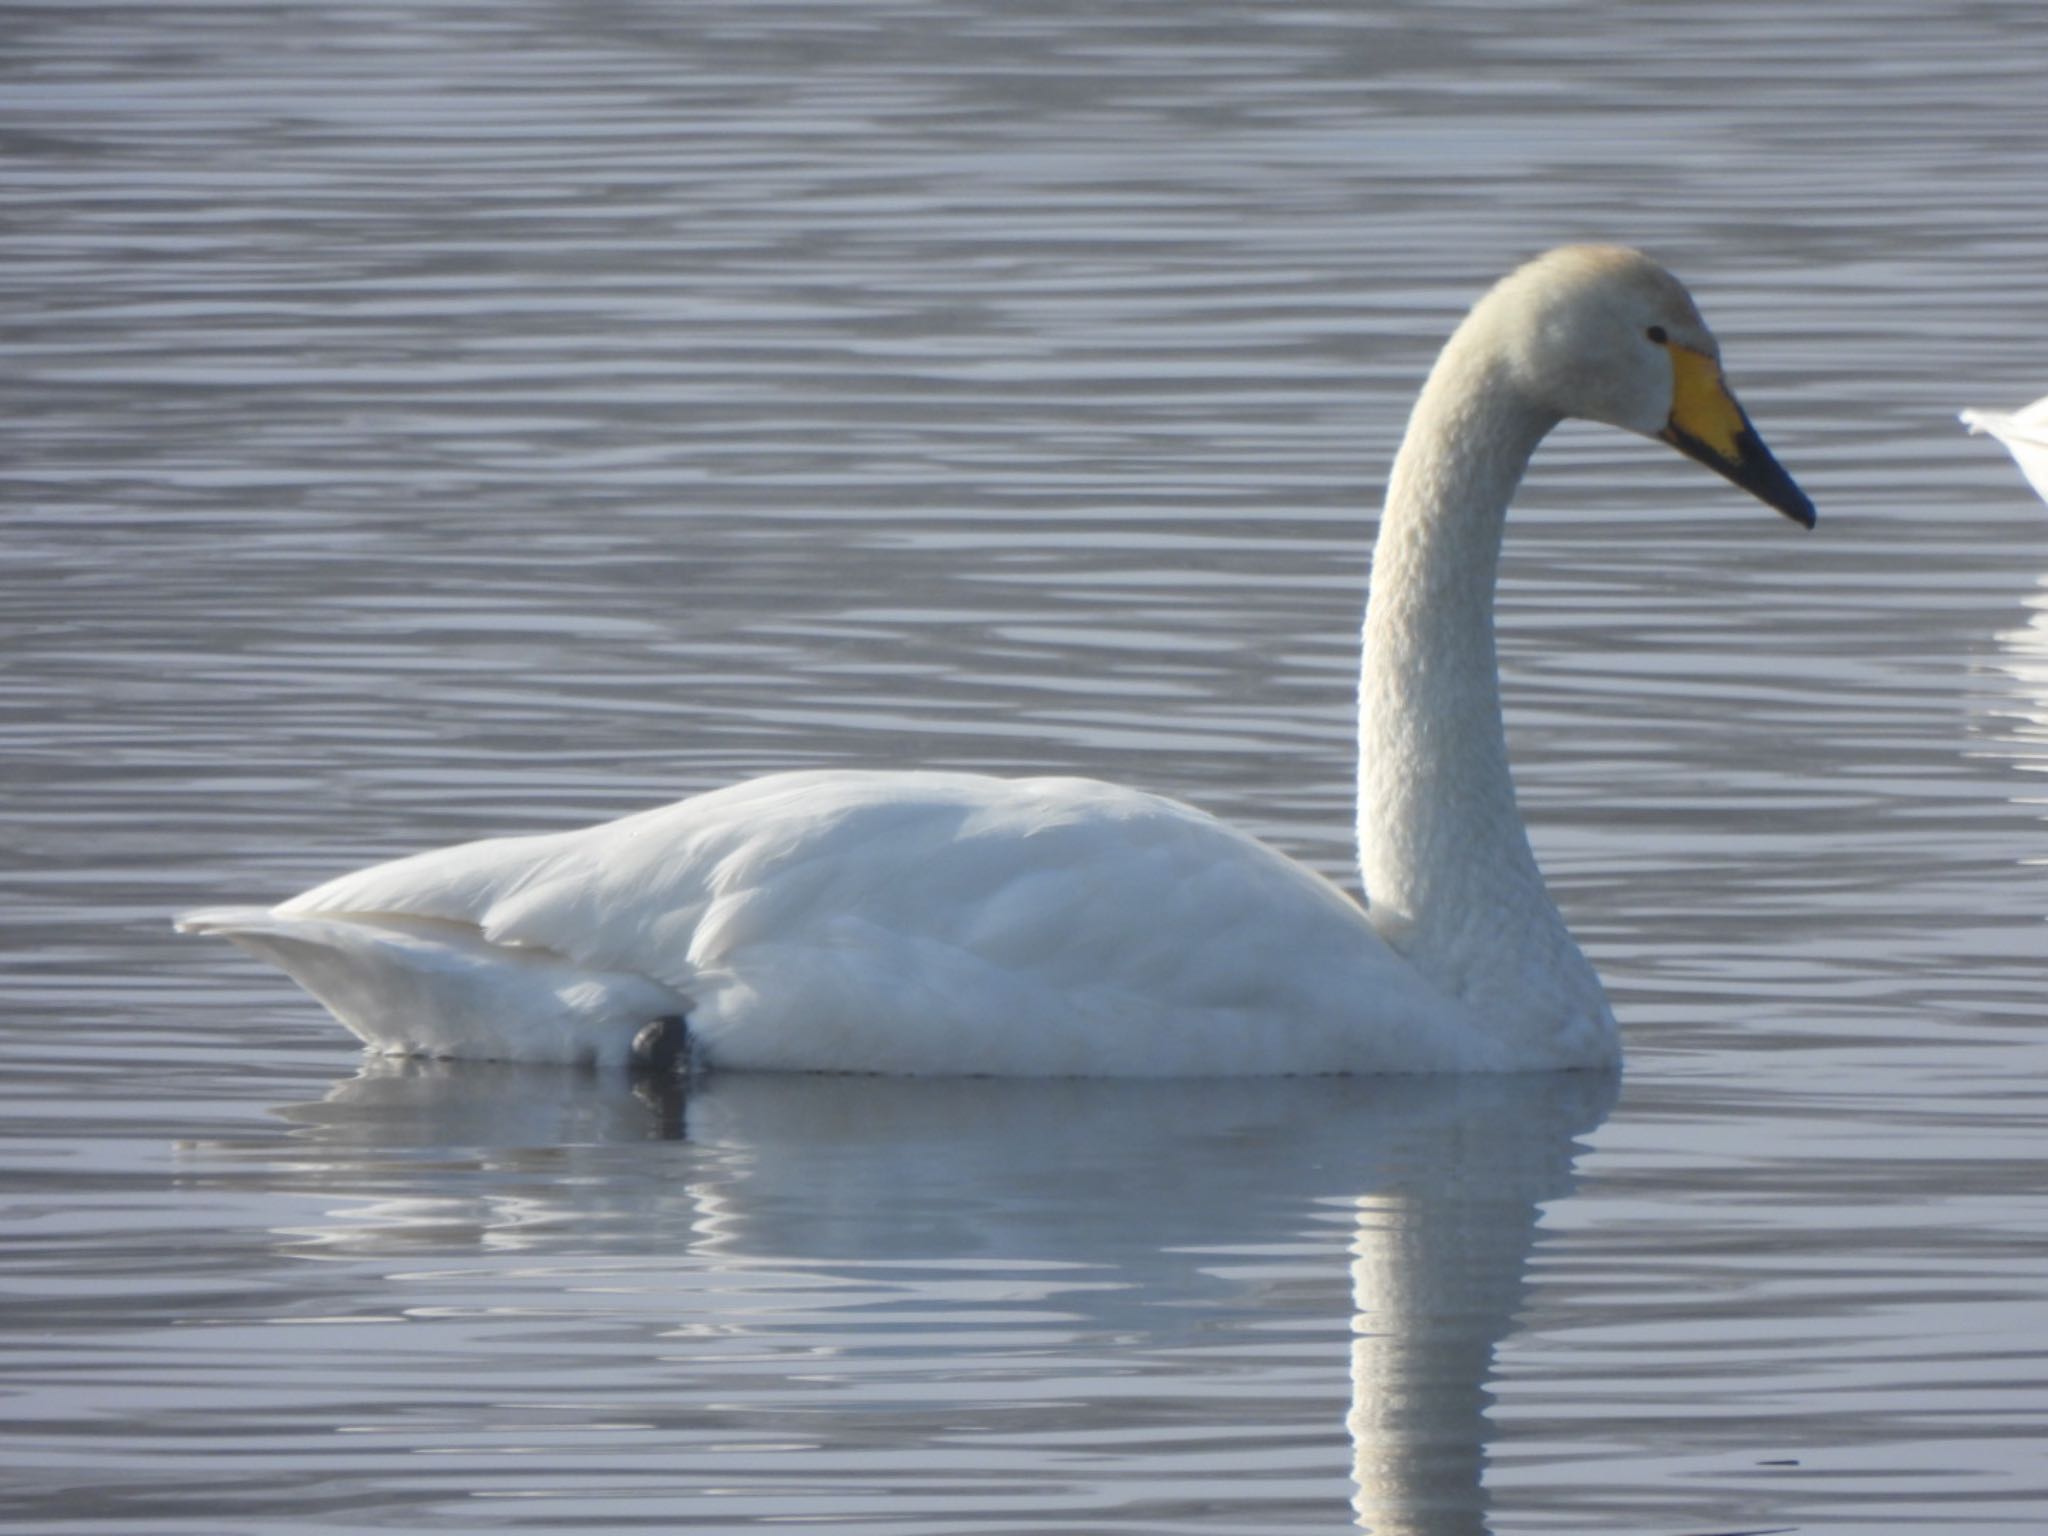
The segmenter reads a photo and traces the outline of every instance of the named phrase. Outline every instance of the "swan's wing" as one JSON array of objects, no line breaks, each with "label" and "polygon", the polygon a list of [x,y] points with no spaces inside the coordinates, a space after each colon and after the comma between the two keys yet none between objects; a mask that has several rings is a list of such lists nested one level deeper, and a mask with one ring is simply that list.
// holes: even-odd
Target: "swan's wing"
[{"label": "swan's wing", "polygon": [[[1379,940],[1360,907],[1322,878],[1189,806],[1085,779],[1000,780],[907,775],[790,783],[799,825],[732,850],[691,946],[698,1023],[715,1060],[762,1067],[826,1066],[895,1072],[1163,1075],[1395,1070],[1487,1064],[1487,1046],[1467,1041],[1460,1009]],[[823,813],[830,831],[814,836],[812,799],[851,803]]]},{"label": "swan's wing", "polygon": [[691,1027],[715,1061],[740,1066],[916,1072],[1226,1073],[1445,1068],[1492,1065],[1457,1027],[1457,1009],[1378,939],[1359,907],[1326,881],[1204,814],[1160,798],[1080,779],[998,780],[969,775],[820,773],[771,776],[577,833],[483,842],[405,859],[340,878],[278,908],[279,919],[380,920],[394,914],[467,926],[492,950],[545,952],[594,974],[638,976],[691,1001]]},{"label": "swan's wing", "polygon": [[725,882],[696,931],[690,956],[706,1006],[698,1013],[713,1058],[760,1066],[830,1065],[857,1070],[1099,1075],[1358,1070],[1365,1024],[1389,1013],[1391,1036],[1446,1002],[1377,939],[1360,908],[1327,882],[1211,818],[1178,803],[1084,780],[923,782],[853,786],[853,792],[907,790],[907,802],[862,803],[834,820],[828,836],[753,839],[722,866]]}]

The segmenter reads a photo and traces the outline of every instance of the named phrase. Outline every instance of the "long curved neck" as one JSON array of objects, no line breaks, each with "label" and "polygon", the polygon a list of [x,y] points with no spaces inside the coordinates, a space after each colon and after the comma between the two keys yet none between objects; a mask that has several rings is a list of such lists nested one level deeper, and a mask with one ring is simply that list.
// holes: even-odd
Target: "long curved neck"
[{"label": "long curved neck", "polygon": [[1587,971],[1546,893],[1516,807],[1500,704],[1493,618],[1494,590],[1507,505],[1533,451],[1558,418],[1517,390],[1482,327],[1467,323],[1444,350],[1418,402],[1392,473],[1375,549],[1365,622],[1360,698],[1359,838],[1361,871],[1375,926],[1440,985],[1492,1012],[1487,967],[1507,977],[1534,959],[1550,970],[1562,955]]}]

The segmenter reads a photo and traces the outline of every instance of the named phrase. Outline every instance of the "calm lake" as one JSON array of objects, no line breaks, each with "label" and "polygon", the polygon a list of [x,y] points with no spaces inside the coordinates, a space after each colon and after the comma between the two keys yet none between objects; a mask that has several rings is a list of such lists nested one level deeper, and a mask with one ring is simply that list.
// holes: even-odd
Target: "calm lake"
[{"label": "calm lake", "polygon": [[[2048,108],[2039,7],[2023,3],[1391,4],[739,0],[162,4],[11,7],[0,48],[0,932],[0,1528],[11,1533],[846,1531],[882,1536],[1889,1532],[2038,1534],[2048,1509],[2048,506],[1954,412],[2048,394]],[[1625,1026],[1620,1079],[1026,1084],[716,1076],[686,1094],[573,1071],[376,1063],[282,976],[168,927],[184,906],[277,898],[369,859],[491,833],[571,827],[784,766],[901,764],[1095,774],[1189,799],[1348,880],[1357,636],[1374,510],[1414,392],[1449,327],[1495,275],[1572,238],[1643,244],[1693,286],[1756,424],[1821,509],[1810,535],[1652,442],[1569,426],[1539,454],[1510,523],[1498,621],[1518,785],[1539,855]]]}]

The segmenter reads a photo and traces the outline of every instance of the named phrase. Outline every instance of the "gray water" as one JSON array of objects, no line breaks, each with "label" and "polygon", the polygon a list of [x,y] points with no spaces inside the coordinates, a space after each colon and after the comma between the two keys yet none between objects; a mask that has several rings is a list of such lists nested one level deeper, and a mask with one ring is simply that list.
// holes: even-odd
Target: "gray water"
[{"label": "gray water", "polygon": [[[0,1527],[12,1532],[828,1530],[937,1533],[2038,1531],[2048,1524],[2048,1045],[2048,509],[1952,413],[2048,391],[2048,91],[2033,4],[854,4],[166,4],[13,6],[0,43],[0,713],[7,745],[0,815]],[[1653,444],[1570,427],[1542,451],[1511,522],[1499,621],[1518,780],[1538,851],[1625,1024],[1622,1080],[1015,1085],[717,1078],[688,1095],[568,1072],[364,1064],[345,1035],[282,978],[167,929],[181,906],[279,896],[370,858],[499,831],[571,826],[791,764],[918,764],[1099,774],[1191,799],[1344,877],[1355,639],[1375,497],[1420,375],[1463,306],[1521,256],[1578,237],[1645,244],[1695,287],[1753,417],[1822,510],[1809,536]]]}]

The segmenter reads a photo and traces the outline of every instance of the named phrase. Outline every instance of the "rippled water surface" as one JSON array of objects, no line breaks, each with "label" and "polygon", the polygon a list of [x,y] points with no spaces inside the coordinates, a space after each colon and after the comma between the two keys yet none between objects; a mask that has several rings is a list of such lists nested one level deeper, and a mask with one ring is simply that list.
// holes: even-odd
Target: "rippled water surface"
[{"label": "rippled water surface", "polygon": [[[829,4],[196,4],[15,6],[0,51],[0,716],[7,740],[0,817],[0,1529],[25,1532],[841,1530],[923,1536],[1037,1532],[2037,1532],[2048,1525],[2048,1045],[2048,508],[1953,413],[2048,391],[2048,136],[2036,8],[2018,4]],[[1373,503],[1417,383],[1461,308],[1522,255],[1573,237],[1644,243],[1692,282],[1753,416],[1822,509],[1808,536],[1656,446],[1573,426],[1540,454],[1510,527],[1499,621],[1518,780],[1540,854],[1625,1023],[1622,1080],[1017,1085],[715,1078],[688,1096],[571,1072],[362,1064],[347,1037],[285,980],[167,928],[181,906],[282,895],[367,858],[498,831],[570,826],[783,765],[910,763],[1096,773],[1196,800],[1339,877],[1349,856],[1350,698]]]}]

